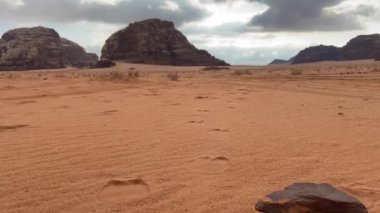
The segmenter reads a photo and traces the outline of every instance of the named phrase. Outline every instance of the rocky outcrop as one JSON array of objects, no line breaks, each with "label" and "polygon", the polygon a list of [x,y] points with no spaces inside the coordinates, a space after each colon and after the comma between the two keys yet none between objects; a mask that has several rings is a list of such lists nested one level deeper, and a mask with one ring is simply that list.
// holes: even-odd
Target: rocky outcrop
[{"label": "rocky outcrop", "polygon": [[20,28],[6,32],[1,38],[6,42],[2,42],[0,49],[0,70],[20,70],[39,69],[60,68],[64,68],[64,54],[60,39],[60,37],[57,32],[51,29],[40,27],[36,27],[32,28]]},{"label": "rocky outcrop", "polygon": [[311,62],[328,61],[344,61],[351,60],[374,59],[378,58],[377,53],[380,52],[380,34],[374,34],[372,35],[361,35],[354,38],[349,41],[346,45],[341,48],[336,47],[332,46],[325,46],[323,45],[312,47],[307,48],[301,51],[293,60],[292,64],[307,63]]},{"label": "rocky outcrop", "polygon": [[289,61],[288,60],[276,59],[274,60],[267,65],[280,65],[289,64]]},{"label": "rocky outcrop", "polygon": [[373,59],[376,57],[376,53],[380,51],[380,34],[374,34],[372,35],[361,35],[356,37],[352,39],[343,47],[341,51],[342,57],[346,60],[352,60],[369,59]]},{"label": "rocky outcrop", "polygon": [[358,200],[335,188],[328,184],[298,183],[287,187],[283,190],[272,193],[266,196],[265,200],[259,201],[256,205],[256,210],[260,212],[269,213],[320,213],[366,213],[368,212],[365,206]]},{"label": "rocky outcrop", "polygon": [[22,70],[45,69],[63,68],[67,65],[72,66],[91,66],[97,63],[97,55],[85,53],[84,49],[77,44],[66,39],[61,39],[58,33],[53,29],[42,27],[35,27],[31,28],[22,28],[11,30],[5,33],[0,41],[0,70]]},{"label": "rocky outcrop", "polygon": [[96,65],[98,61],[99,60],[97,55],[92,53],[87,53],[84,49],[83,47],[76,43],[64,38],[61,38],[61,43],[64,51],[65,59],[66,59],[65,63],[67,66],[80,67],[88,67]]},{"label": "rocky outcrop", "polygon": [[337,47],[333,46],[329,46],[319,45],[321,46],[316,46],[307,48],[299,53],[294,57],[293,62],[294,64],[305,63],[313,62],[328,61],[333,61],[340,60],[342,59],[340,51],[341,50]]},{"label": "rocky outcrop", "polygon": [[173,23],[168,21],[164,21],[157,19],[150,19],[144,21],[133,23],[127,27],[113,34],[106,42],[102,50],[102,58],[113,60],[120,60],[133,63],[168,65],[187,66],[225,66],[229,64],[212,56],[206,50],[200,50],[193,46],[182,33],[175,28]]}]

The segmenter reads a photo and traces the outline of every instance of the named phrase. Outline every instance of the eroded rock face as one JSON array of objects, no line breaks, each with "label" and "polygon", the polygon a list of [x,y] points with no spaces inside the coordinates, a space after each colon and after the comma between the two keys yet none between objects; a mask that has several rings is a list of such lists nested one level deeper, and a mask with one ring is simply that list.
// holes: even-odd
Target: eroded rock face
[{"label": "eroded rock face", "polygon": [[6,32],[2,37],[2,41],[0,44],[0,70],[18,70],[39,69],[60,68],[64,68],[64,54],[60,39],[60,37],[56,31],[52,29],[41,27],[35,27],[33,28],[20,28]]},{"label": "eroded rock face", "polygon": [[64,38],[61,38],[61,41],[63,48],[66,61],[65,60],[66,65],[70,66],[79,67],[84,67],[95,66],[99,60],[97,55],[92,53],[87,53],[84,49],[83,47],[76,43]]},{"label": "eroded rock face", "polygon": [[333,46],[329,46],[319,45],[321,46],[316,46],[307,48],[303,50],[294,57],[292,62],[293,64],[306,63],[312,62],[329,61],[334,61],[341,60],[342,58],[340,52],[340,48]]},{"label": "eroded rock face", "polygon": [[281,191],[278,191],[268,195],[264,200],[260,201],[256,204],[256,210],[261,212],[268,213],[333,213],[368,213],[366,207],[358,200],[335,188],[328,184],[298,183],[290,186]]},{"label": "eroded rock face", "polygon": [[0,40],[0,70],[23,70],[46,69],[64,68],[66,66],[82,67],[83,66],[94,66],[98,60],[97,54],[86,53],[82,47],[75,43],[69,40],[61,38],[55,30],[43,27],[35,27],[31,28],[22,28],[11,30],[5,33]]},{"label": "eroded rock face", "polygon": [[160,19],[150,19],[144,21],[133,23],[126,28],[115,33],[107,40],[102,50],[102,58],[113,60],[120,60],[133,63],[135,63],[169,65],[186,66],[225,66],[229,64],[212,56],[206,50],[200,50],[194,47],[181,32],[177,30],[172,22],[159,20]]},{"label": "eroded rock face", "polygon": [[352,60],[369,59],[373,59],[376,57],[376,53],[380,50],[380,34],[374,34],[370,35],[361,35],[354,38],[349,41],[342,49],[342,55],[345,60]]}]

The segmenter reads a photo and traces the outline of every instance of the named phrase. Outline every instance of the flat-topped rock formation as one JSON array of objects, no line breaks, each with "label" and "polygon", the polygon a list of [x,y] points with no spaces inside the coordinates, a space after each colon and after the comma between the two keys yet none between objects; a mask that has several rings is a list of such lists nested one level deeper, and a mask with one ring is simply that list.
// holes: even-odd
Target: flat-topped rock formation
[{"label": "flat-topped rock formation", "polygon": [[155,19],[150,19],[144,21],[133,23],[127,27],[115,33],[109,38],[107,40],[102,50],[102,54],[101,58],[113,60],[120,60],[133,63],[185,66],[225,66],[229,64],[212,56],[206,50],[200,50],[193,46],[182,33],[175,28],[172,22]]},{"label": "flat-topped rock formation", "polygon": [[97,60],[93,54],[87,54],[82,47],[77,44],[66,39],[62,39],[57,32],[53,29],[42,27],[34,27],[32,28],[20,28],[8,31],[2,37],[0,44],[0,70],[22,70],[45,69],[63,68],[67,65],[72,66],[84,66],[96,64]]}]

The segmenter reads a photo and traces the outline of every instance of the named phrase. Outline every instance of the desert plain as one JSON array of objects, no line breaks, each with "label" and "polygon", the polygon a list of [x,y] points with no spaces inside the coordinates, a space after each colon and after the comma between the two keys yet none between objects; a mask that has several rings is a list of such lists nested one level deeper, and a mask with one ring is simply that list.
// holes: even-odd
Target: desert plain
[{"label": "desert plain", "polygon": [[174,67],[126,64],[119,63],[116,67],[104,69],[79,69],[45,70],[25,72],[0,72],[0,212],[12,213],[47,212],[51,213],[78,212],[155,212],[180,213],[184,212],[209,213],[254,212],[255,203],[269,193],[296,182],[329,183],[361,200],[371,213],[380,212],[380,62],[368,61],[328,62],[299,65],[267,66],[262,67],[234,66],[226,70],[205,69],[201,67]]}]

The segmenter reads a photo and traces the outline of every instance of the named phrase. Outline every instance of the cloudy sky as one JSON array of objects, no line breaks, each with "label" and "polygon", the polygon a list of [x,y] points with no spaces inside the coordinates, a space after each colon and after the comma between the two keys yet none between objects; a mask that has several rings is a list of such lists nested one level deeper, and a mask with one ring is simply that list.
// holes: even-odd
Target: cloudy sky
[{"label": "cloudy sky", "polygon": [[300,50],[312,45],[327,44],[342,46],[351,38],[360,34],[367,34],[380,33],[380,0],[0,0],[0,34],[17,27],[44,26],[54,28],[61,36],[72,40],[82,45],[89,51],[99,53],[102,46],[109,35],[133,22],[151,18],[159,18],[173,21],[179,30],[183,32],[193,44],[199,48],[208,50],[212,54],[233,64],[265,64],[276,58],[288,59],[293,56]]}]

